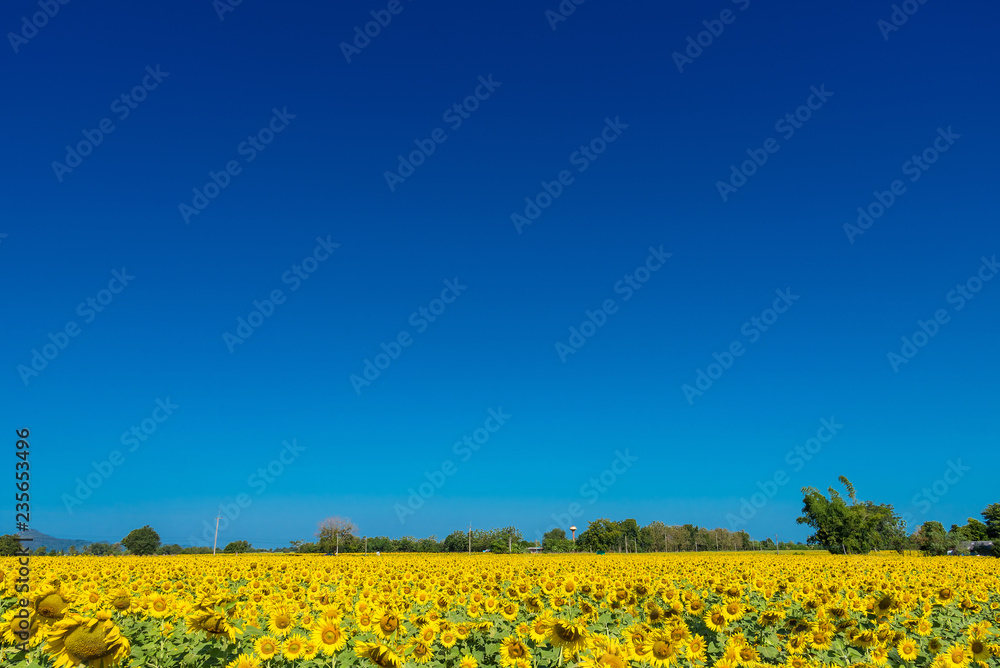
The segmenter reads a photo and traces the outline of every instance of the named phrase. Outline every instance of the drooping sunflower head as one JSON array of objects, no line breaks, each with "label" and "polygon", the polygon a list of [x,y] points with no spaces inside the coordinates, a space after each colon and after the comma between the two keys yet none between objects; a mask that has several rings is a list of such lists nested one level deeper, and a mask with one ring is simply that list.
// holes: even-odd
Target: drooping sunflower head
[{"label": "drooping sunflower head", "polygon": [[555,620],[551,624],[546,638],[556,647],[562,648],[571,653],[575,652],[582,648],[586,643],[589,633],[586,626],[575,621],[569,620]]},{"label": "drooping sunflower head", "polygon": [[392,649],[385,645],[380,643],[357,642],[355,646],[355,654],[360,657],[365,658],[381,668],[401,668],[402,664],[402,660]]},{"label": "drooping sunflower head", "polygon": [[518,660],[527,659],[530,661],[531,655],[527,646],[515,635],[511,635],[504,638],[500,645],[499,652],[501,665],[506,666],[513,666]]},{"label": "drooping sunflower head", "polygon": [[87,663],[88,668],[109,668],[117,665],[128,658],[131,652],[130,644],[107,614],[98,613],[94,618],[70,613],[53,624],[48,636],[45,651],[54,658],[55,665],[69,667]]},{"label": "drooping sunflower head", "polygon": [[51,623],[62,618],[70,604],[71,600],[66,596],[51,585],[46,585],[39,590],[34,599],[34,610],[45,623]]}]

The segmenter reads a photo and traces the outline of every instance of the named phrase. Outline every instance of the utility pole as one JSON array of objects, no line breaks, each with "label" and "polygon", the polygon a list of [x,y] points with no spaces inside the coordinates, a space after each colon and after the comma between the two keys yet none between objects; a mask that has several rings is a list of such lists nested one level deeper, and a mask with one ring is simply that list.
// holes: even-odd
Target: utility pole
[{"label": "utility pole", "polygon": [[468,546],[469,555],[471,555],[471,545],[472,529],[472,525],[470,520],[469,531],[469,539],[468,543],[469,547]]},{"label": "utility pole", "polygon": [[780,555],[780,549],[778,546],[778,536],[776,532],[775,536],[776,552],[776,554]]},{"label": "utility pole", "polygon": [[365,553],[367,556],[367,545],[368,539],[366,535],[365,540]]},{"label": "utility pole", "polygon": [[218,530],[219,520],[222,518],[220,514],[216,519],[216,523],[215,538],[213,544],[213,557],[216,553]]},{"label": "utility pole", "polygon": [[509,554],[513,553],[512,552],[512,536],[510,533],[508,537],[509,539]]}]

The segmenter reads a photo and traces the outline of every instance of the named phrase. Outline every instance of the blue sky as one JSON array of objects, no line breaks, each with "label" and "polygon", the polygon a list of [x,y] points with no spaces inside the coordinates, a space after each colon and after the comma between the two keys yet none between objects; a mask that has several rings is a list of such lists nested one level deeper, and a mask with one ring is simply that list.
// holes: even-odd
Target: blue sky
[{"label": "blue sky", "polygon": [[49,19],[36,2],[12,2],[3,11],[8,109],[0,270],[7,298],[2,395],[8,429],[31,429],[32,527],[57,536],[114,540],[148,522],[169,542],[200,542],[221,505],[232,517],[219,542],[245,538],[264,548],[311,537],[319,519],[350,516],[366,535],[445,535],[464,526],[518,526],[530,538],[554,525],[606,517],[743,528],[756,537],[806,538],[796,521],[805,484],[825,489],[847,474],[863,497],[891,503],[914,519],[962,523],[995,499],[999,281],[989,280],[1000,243],[996,222],[996,6],[911,5],[905,24],[890,3],[695,2],[686,4],[585,2],[559,21],[556,0],[477,5],[455,2],[244,3],[234,6],[204,2],[65,4]]}]

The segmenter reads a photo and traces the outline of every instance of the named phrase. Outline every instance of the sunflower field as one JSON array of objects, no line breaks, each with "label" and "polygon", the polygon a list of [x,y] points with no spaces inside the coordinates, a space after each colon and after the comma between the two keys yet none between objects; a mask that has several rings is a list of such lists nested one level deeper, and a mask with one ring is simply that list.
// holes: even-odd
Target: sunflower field
[{"label": "sunflower field", "polygon": [[[418,666],[459,668],[564,666],[735,667],[927,666],[933,668],[1000,667],[1000,561],[987,558],[862,557],[684,553],[652,555],[423,555],[343,556],[281,555],[31,558],[31,588],[24,609],[15,593],[16,559],[0,560],[0,665],[108,668],[115,666],[225,668]],[[24,625],[30,634],[24,646],[15,632]]]}]

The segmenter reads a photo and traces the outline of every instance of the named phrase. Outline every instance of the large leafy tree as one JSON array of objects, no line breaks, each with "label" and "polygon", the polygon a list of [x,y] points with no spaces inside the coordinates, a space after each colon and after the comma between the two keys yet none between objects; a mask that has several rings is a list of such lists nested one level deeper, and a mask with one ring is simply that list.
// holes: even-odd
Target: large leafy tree
[{"label": "large leafy tree", "polygon": [[796,522],[812,527],[814,532],[808,539],[809,544],[819,545],[833,553],[866,553],[872,550],[885,549],[902,550],[906,539],[904,521],[895,512],[891,504],[877,504],[871,501],[858,501],[854,487],[846,477],[838,478],[848,493],[847,500],[831,487],[829,499],[813,487],[805,487],[802,491],[804,495],[802,514]]},{"label": "large leafy tree", "polygon": [[956,545],[958,539],[952,533],[946,532],[942,524],[936,521],[927,521],[915,532],[912,538],[915,546],[927,556],[937,556],[944,555]]},{"label": "large leafy tree", "polygon": [[574,548],[574,544],[572,540],[567,538],[565,531],[561,528],[555,528],[544,534],[542,542],[542,547],[544,551],[549,552],[561,553],[572,552]]},{"label": "large leafy tree", "polygon": [[121,544],[126,548],[134,555],[154,555],[161,542],[159,534],[153,529],[148,524],[140,528],[132,530],[126,537],[121,540]]},{"label": "large leafy tree", "polygon": [[248,541],[244,540],[240,540],[236,541],[233,541],[227,544],[223,551],[223,552],[228,554],[239,553],[246,553],[251,551],[252,547]]},{"label": "large leafy tree", "polygon": [[7,534],[0,536],[0,556],[15,556],[20,550],[20,543],[17,536],[12,534]]},{"label": "large leafy tree", "polygon": [[588,528],[582,532],[577,540],[579,547],[596,551],[605,551],[617,547],[621,538],[621,534],[618,523],[605,518],[601,518],[588,523]]},{"label": "large leafy tree", "polygon": [[988,540],[1000,540],[1000,503],[995,503],[986,507],[981,514],[986,521],[985,528]]}]

